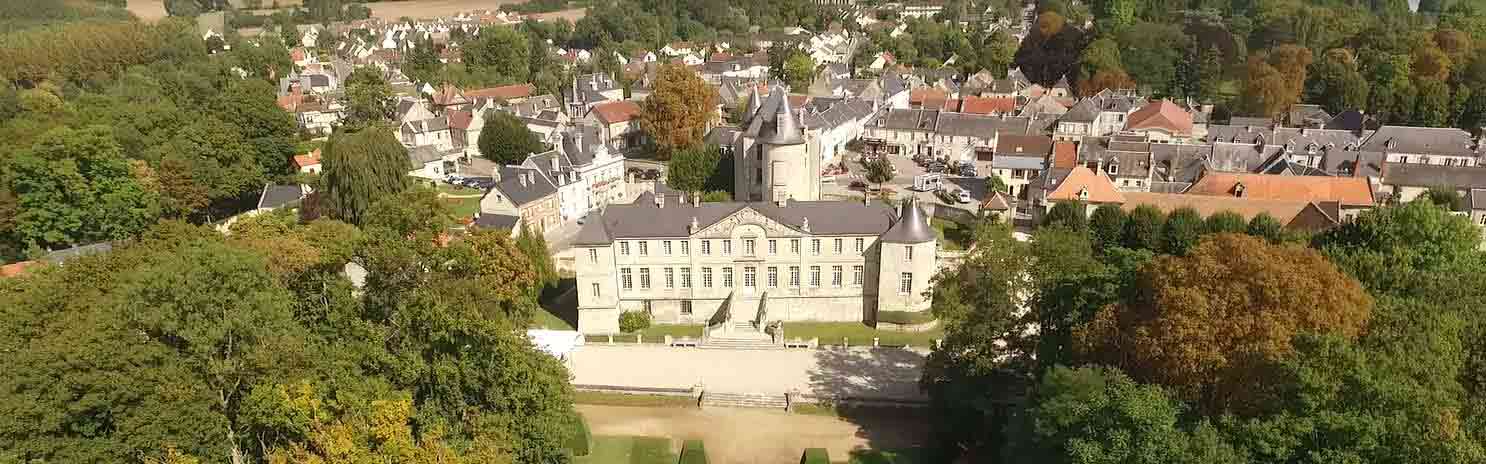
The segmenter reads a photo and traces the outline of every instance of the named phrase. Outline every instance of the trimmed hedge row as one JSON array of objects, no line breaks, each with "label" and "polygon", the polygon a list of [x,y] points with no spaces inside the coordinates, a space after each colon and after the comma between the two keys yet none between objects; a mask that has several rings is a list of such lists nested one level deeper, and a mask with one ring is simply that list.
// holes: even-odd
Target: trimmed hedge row
[{"label": "trimmed hedge row", "polygon": [[583,418],[579,417],[573,421],[574,433],[567,441],[566,447],[571,450],[573,456],[587,456],[591,450],[592,435]]},{"label": "trimmed hedge row", "polygon": [[920,312],[900,311],[879,311],[877,317],[878,321],[904,325],[919,324],[930,322],[936,319],[930,312],[924,311]]},{"label": "trimmed hedge row", "polygon": [[679,462],[679,464],[707,464],[708,462],[703,442],[700,440],[684,440]]},{"label": "trimmed hedge row", "polygon": [[799,464],[829,464],[831,463],[827,449],[821,448],[807,448],[804,451]]}]

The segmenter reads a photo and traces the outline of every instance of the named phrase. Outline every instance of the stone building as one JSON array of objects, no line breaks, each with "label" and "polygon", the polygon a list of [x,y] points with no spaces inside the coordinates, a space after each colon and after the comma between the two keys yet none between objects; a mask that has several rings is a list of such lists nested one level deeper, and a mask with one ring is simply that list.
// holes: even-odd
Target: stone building
[{"label": "stone building", "polygon": [[742,200],[772,202],[790,199],[799,200],[816,200],[820,198],[821,158],[812,156],[800,120],[801,116],[791,108],[787,91],[777,87],[766,99],[751,98],[748,121],[744,124],[739,139],[728,151],[734,157],[735,197]]},{"label": "stone building", "polygon": [[689,203],[677,196],[643,193],[634,204],[609,206],[600,219],[587,223],[574,241],[580,331],[586,333],[616,333],[621,312],[646,311],[658,323],[706,323],[724,306],[737,320],[780,321],[875,321],[879,311],[926,311],[931,303],[926,292],[936,265],[937,242],[926,213],[909,201],[894,209],[879,203],[815,201]]}]

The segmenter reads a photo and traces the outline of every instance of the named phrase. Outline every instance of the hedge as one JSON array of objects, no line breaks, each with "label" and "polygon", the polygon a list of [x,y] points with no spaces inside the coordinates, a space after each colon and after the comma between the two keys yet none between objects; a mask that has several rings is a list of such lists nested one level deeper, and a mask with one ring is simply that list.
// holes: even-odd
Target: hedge
[{"label": "hedge", "polygon": [[573,456],[587,456],[590,452],[592,437],[591,432],[583,418],[578,417],[574,419],[574,434],[567,440],[566,447],[571,450]]},{"label": "hedge", "polygon": [[679,464],[707,464],[708,460],[706,454],[703,442],[700,440],[684,440],[679,462]]},{"label": "hedge", "polygon": [[800,464],[831,464],[827,450],[823,448],[808,448],[805,449],[801,459]]},{"label": "hedge", "polygon": [[924,311],[915,312],[907,311],[879,311],[877,319],[880,322],[884,322],[907,325],[928,323],[936,319],[930,312]]}]

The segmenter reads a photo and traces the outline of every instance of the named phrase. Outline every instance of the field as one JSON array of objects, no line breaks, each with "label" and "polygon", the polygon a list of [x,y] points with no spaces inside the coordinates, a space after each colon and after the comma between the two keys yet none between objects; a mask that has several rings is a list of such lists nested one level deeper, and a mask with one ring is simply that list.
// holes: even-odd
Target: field
[{"label": "field", "polygon": [[154,21],[163,18],[167,15],[164,5],[164,0],[127,0],[127,9],[136,16],[145,21]]},{"label": "field", "polygon": [[[402,17],[423,18],[450,16],[463,12],[482,10],[494,10],[504,4],[521,3],[513,0],[412,0],[406,1],[366,3],[374,17],[390,20],[395,20]],[[128,0],[127,9],[145,21],[154,21],[166,16],[163,0]],[[534,15],[539,20],[562,18],[575,22],[585,16],[586,10],[581,8]],[[271,5],[273,0],[265,0],[264,5]],[[292,2],[280,2],[286,5]]]}]

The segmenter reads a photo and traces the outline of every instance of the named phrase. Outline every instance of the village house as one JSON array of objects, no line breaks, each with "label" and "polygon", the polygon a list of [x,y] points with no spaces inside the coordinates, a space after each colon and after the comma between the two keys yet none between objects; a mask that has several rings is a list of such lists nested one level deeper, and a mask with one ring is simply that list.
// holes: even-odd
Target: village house
[{"label": "village house", "polygon": [[321,149],[317,148],[309,153],[298,155],[294,155],[291,163],[297,172],[309,174],[318,174],[322,171],[321,162]]},{"label": "village house", "polygon": [[594,125],[600,128],[600,132],[610,151],[624,152],[642,146],[644,141],[644,135],[635,119],[640,111],[639,106],[633,101],[615,101],[595,105],[583,120],[587,124]]},{"label": "village house", "polygon": [[413,169],[409,171],[408,175],[432,180],[443,180],[447,175],[459,173],[459,160],[465,155],[461,149],[441,148],[430,145],[409,147],[408,152],[409,161]]},{"label": "village house", "polygon": [[520,223],[530,227],[534,233],[543,233],[558,226],[561,221],[561,206],[557,187],[546,175],[543,169],[527,166],[499,166],[492,169],[491,175],[494,185],[480,200],[480,216],[497,215],[518,217]]}]

